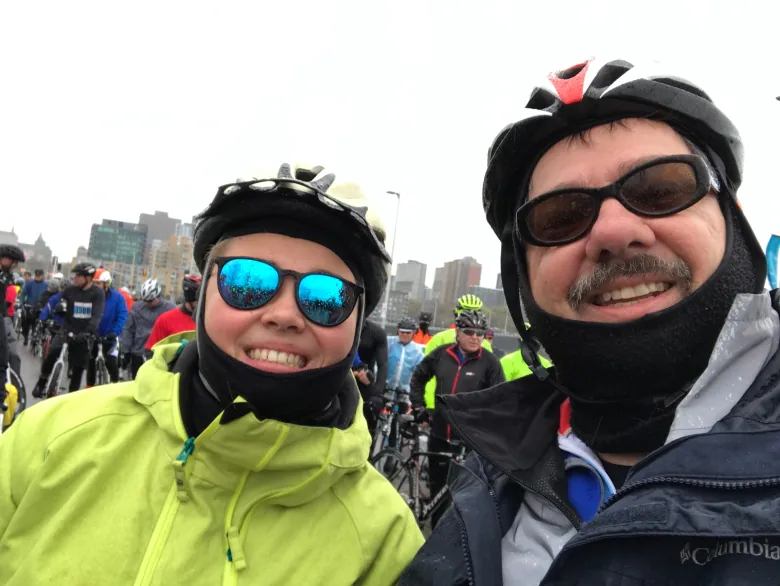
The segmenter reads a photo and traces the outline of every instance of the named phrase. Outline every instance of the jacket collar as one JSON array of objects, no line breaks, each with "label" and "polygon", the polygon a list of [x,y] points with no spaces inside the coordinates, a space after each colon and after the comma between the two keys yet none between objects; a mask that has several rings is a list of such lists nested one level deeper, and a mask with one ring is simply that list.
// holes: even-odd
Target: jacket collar
[{"label": "jacket collar", "polygon": [[[232,486],[243,476],[263,470],[261,493],[290,505],[311,500],[332,486],[344,475],[367,466],[370,438],[360,405],[351,426],[345,429],[297,426],[272,420],[259,421],[251,412],[225,425],[220,423],[221,412],[194,441],[194,474],[221,486]],[[135,399],[147,408],[166,438],[165,449],[171,460],[175,460],[187,438],[181,416],[178,390],[180,375],[169,371],[168,364],[182,348],[181,339],[194,340],[193,332],[167,338],[172,344],[157,344],[153,357],[139,372],[136,381]],[[244,402],[240,397],[235,402]]]}]

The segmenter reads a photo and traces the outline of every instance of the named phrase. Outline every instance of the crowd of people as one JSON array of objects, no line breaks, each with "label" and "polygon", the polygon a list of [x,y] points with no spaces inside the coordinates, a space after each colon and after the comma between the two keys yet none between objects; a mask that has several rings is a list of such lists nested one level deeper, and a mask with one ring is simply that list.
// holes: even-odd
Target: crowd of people
[{"label": "crowd of people", "polygon": [[[780,295],[765,290],[766,258],[737,199],[743,171],[743,145],[736,128],[699,85],[659,66],[591,59],[550,75],[535,88],[517,119],[502,129],[490,147],[482,194],[485,217],[501,243],[501,273],[507,304],[520,334],[518,351],[496,357],[478,297],[459,298],[451,328],[432,335],[429,314],[402,320],[391,338],[367,318],[382,300],[390,268],[383,223],[362,188],[320,167],[283,164],[277,174],[259,174],[222,185],[196,224],[193,253],[202,279],[178,309],[165,307],[154,284],[147,284],[122,329],[120,347],[136,374],[130,383],[102,386],[34,405],[0,437],[0,583],[14,585],[44,583],[193,584],[530,585],[722,584],[767,585],[777,582],[780,470],[775,470],[780,411]],[[430,484],[448,487],[450,501],[425,539],[407,502],[368,460],[371,428],[386,391],[409,391],[415,420],[431,428],[431,441],[462,442],[470,454],[458,464],[430,462]],[[97,268],[80,264],[64,292],[63,331],[97,337],[105,313],[107,293],[93,284]],[[0,249],[0,299],[24,255],[6,246]],[[6,336],[0,330],[0,368],[8,362]],[[149,359],[147,344],[180,326],[194,329],[153,342]]]}]

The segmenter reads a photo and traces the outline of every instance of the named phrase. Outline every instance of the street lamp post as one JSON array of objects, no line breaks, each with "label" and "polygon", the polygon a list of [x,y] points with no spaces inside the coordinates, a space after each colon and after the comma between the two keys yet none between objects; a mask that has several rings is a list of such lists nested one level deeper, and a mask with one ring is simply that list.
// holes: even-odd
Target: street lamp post
[{"label": "street lamp post", "polygon": [[[396,196],[397,200],[396,215],[394,225],[391,250],[390,255],[391,259],[390,264],[390,271],[389,280],[392,276],[392,271],[394,259],[394,253],[400,208],[400,193],[393,191],[387,191],[387,193]],[[386,287],[382,310],[382,327],[386,326],[387,322],[387,314],[389,302],[390,283],[388,279],[388,284]]]}]

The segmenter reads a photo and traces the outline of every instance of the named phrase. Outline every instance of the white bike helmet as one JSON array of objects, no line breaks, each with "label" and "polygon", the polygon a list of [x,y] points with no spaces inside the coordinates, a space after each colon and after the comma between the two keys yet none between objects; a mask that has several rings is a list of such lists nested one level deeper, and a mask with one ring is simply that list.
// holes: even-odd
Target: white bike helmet
[{"label": "white bike helmet", "polygon": [[112,282],[112,278],[110,273],[108,271],[104,271],[100,276],[98,280],[100,281],[98,282],[104,282],[109,284]]},{"label": "white bike helmet", "polygon": [[160,297],[162,293],[162,289],[161,287],[156,279],[149,279],[143,283],[140,296],[142,301],[146,302],[150,302]]}]

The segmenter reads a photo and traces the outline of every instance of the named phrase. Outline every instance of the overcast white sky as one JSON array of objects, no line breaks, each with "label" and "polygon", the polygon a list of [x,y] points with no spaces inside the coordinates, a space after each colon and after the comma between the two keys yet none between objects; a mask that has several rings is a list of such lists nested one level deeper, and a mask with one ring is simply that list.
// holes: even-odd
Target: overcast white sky
[{"label": "overcast white sky", "polygon": [[391,233],[396,199],[382,194],[386,189],[402,192],[395,262],[414,258],[427,263],[429,285],[436,265],[470,254],[483,264],[482,285],[494,287],[499,265],[498,243],[481,214],[481,184],[489,142],[523,105],[530,87],[546,71],[563,68],[591,55],[639,59],[656,58],[694,73],[738,124],[747,145],[747,177],[740,196],[762,244],[780,227],[778,181],[780,118],[777,21],[770,1],[696,2],[688,0],[555,2],[425,0],[301,2],[153,1],[126,2],[5,2],[0,27],[0,229],[13,228],[26,243],[41,233],[59,257],[70,258],[80,244],[87,245],[91,224],[105,218],[137,222],[139,213],[162,210],[186,220],[207,206],[217,187],[256,168],[275,167],[281,159],[319,161],[363,182],[380,200]]}]

